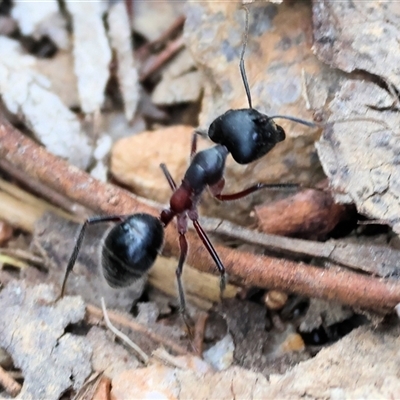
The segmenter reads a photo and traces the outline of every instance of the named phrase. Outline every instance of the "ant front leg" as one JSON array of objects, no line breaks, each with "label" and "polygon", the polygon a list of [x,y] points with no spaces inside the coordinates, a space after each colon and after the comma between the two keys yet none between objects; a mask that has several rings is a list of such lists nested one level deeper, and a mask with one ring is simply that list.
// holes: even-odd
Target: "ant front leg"
[{"label": "ant front leg", "polygon": [[175,191],[177,187],[176,183],[175,182],[166,165],[167,164],[161,163],[160,166],[167,180],[172,191]]},{"label": "ant front leg", "polygon": [[267,184],[259,183],[252,186],[239,192],[230,194],[221,194],[224,187],[225,181],[223,177],[216,185],[210,186],[210,190],[213,196],[217,199],[221,201],[231,201],[240,199],[245,197],[259,190],[266,189],[271,190],[294,189],[294,190],[299,189],[302,185],[292,183],[274,184]]},{"label": "ant front leg", "polygon": [[66,284],[68,277],[74,266],[83,241],[87,226],[99,223],[121,221],[127,216],[115,215],[113,216],[97,216],[88,218],[82,225],[75,243],[73,251],[69,260],[67,266],[63,281],[59,298],[61,298],[64,296]]}]

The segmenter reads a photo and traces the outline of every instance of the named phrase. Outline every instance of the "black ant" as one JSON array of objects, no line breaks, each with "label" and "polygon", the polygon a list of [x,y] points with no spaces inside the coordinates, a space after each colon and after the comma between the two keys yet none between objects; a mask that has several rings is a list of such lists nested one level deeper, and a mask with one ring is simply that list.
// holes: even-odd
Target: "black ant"
[{"label": "black ant", "polygon": [[196,132],[193,137],[191,152],[191,162],[179,187],[175,183],[165,164],[161,164],[162,170],[173,192],[170,201],[169,208],[163,210],[158,218],[148,214],[140,213],[131,215],[99,216],[88,218],[82,226],[66,269],[60,296],[63,296],[67,279],[74,265],[83,240],[86,227],[94,224],[113,221],[121,222],[113,227],[106,237],[102,249],[102,267],[104,276],[108,284],[115,289],[128,286],[141,277],[151,268],[162,246],[164,238],[164,228],[176,217],[179,237],[180,255],[176,272],[181,313],[185,317],[186,303],[181,279],[182,269],[189,249],[185,235],[188,228],[188,217],[192,222],[198,235],[217,266],[220,276],[220,291],[223,292],[226,285],[225,268],[217,253],[198,220],[197,206],[204,189],[209,188],[214,197],[222,201],[237,200],[263,188],[273,189],[299,186],[294,184],[257,184],[240,192],[232,194],[223,194],[225,161],[230,152],[235,161],[241,164],[247,164],[256,160],[268,153],[275,145],[285,139],[285,131],[272,120],[276,118],[283,118],[312,127],[318,124],[293,117],[277,115],[269,117],[252,108],[251,96],[244,65],[244,57],[248,32],[248,12],[246,8],[246,24],[244,41],[240,59],[240,69],[249,104],[249,108],[228,111],[214,120],[209,127],[208,136],[218,145],[196,153]]}]

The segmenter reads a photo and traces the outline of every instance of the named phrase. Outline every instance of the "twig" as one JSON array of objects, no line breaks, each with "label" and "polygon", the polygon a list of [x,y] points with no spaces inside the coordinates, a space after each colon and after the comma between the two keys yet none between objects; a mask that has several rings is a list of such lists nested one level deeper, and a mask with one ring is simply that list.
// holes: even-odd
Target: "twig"
[{"label": "twig", "polygon": [[22,270],[28,268],[29,266],[29,264],[14,257],[8,255],[2,254],[2,251],[0,251],[0,267],[5,264],[10,265],[16,268],[18,268]]},{"label": "twig", "polygon": [[0,159],[0,168],[8,174],[26,187],[32,192],[37,194],[41,197],[47,199],[49,202],[58,206],[64,210],[78,216],[84,218],[88,216],[87,210],[82,206],[71,201],[62,194],[50,188],[39,181],[33,179],[22,171],[18,169],[5,159]]},{"label": "twig", "polygon": [[[215,247],[225,265],[228,275],[238,278],[245,285],[276,289],[307,296],[339,301],[350,306],[381,311],[391,311],[400,301],[400,283],[394,280],[377,279],[338,268],[323,269],[300,263],[238,251],[221,246]],[[141,203],[129,192],[110,184],[103,184],[77,168],[71,166],[66,162],[54,156],[10,125],[4,117],[0,115],[0,158],[4,158],[27,174],[89,208],[103,214],[130,214],[138,212],[144,212],[154,215],[159,215],[159,210]],[[188,232],[187,237],[190,244],[188,263],[201,270],[208,272],[214,271],[215,267],[207,251],[193,232]],[[180,254],[174,223],[166,229],[165,253]]]},{"label": "twig", "polygon": [[358,245],[339,240],[331,240],[327,242],[321,242],[283,237],[270,234],[262,233],[241,227],[228,221],[223,221],[213,218],[201,218],[202,225],[206,230],[244,241],[249,243],[263,246],[276,252],[312,257],[336,263],[349,268],[366,272],[383,277],[399,275],[400,269],[400,251],[387,246],[371,245]]},{"label": "twig", "polygon": [[[150,330],[145,326],[134,321],[122,315],[115,312],[109,311],[108,315],[110,319],[113,323],[129,328],[134,331],[141,333],[155,342],[167,347],[176,353],[180,355],[187,355],[188,351],[174,342],[155,333]],[[102,310],[95,306],[91,305],[87,305],[86,308],[87,312],[93,317],[102,318],[103,314]]]},{"label": "twig", "polygon": [[18,259],[35,265],[42,266],[43,264],[43,258],[39,257],[28,251],[22,249],[16,248],[1,248],[1,253]]},{"label": "twig", "polygon": [[44,211],[36,206],[34,206],[17,199],[14,197],[4,192],[0,188],[0,218],[6,221],[11,225],[19,228],[25,231],[32,232],[34,228],[34,223],[43,215]]},{"label": "twig", "polygon": [[[37,210],[41,210],[41,212],[50,211],[59,215],[65,218],[71,218],[71,214],[70,214],[40,198],[36,197],[28,192],[13,184],[2,179],[0,179],[0,191],[12,196],[16,201],[20,201],[28,206],[34,206]],[[82,219],[82,214],[79,218],[75,216],[75,220],[78,221]],[[87,211],[84,217],[84,218],[88,216]],[[84,209],[80,205],[78,208]],[[80,215],[79,213],[76,215]]]},{"label": "twig", "polygon": [[107,310],[105,304],[104,298],[102,296],[101,299],[101,304],[105,322],[107,326],[112,332],[129,346],[139,355],[145,365],[146,364],[148,363],[149,358],[145,352],[126,335],[116,328],[111,322],[108,316]]},{"label": "twig", "polygon": [[184,43],[182,35],[167,45],[166,48],[154,57],[149,59],[144,65],[140,72],[139,78],[140,82],[146,81],[145,80],[163,65],[184,47]]},{"label": "twig", "polygon": [[209,316],[207,312],[202,311],[200,312],[199,312],[197,317],[194,329],[194,335],[193,346],[196,350],[197,355],[202,358],[203,349],[204,337],[207,321]]},{"label": "twig", "polygon": [[152,41],[147,43],[142,46],[136,51],[135,56],[142,60],[146,59],[154,48],[159,47],[166,43],[169,40],[173,38],[177,31],[182,29],[186,18],[184,15],[179,16],[167,30],[161,33],[160,37]]},{"label": "twig", "polygon": [[7,393],[9,393],[12,397],[16,397],[19,393],[21,390],[21,385],[16,381],[0,366],[0,385],[3,386]]}]

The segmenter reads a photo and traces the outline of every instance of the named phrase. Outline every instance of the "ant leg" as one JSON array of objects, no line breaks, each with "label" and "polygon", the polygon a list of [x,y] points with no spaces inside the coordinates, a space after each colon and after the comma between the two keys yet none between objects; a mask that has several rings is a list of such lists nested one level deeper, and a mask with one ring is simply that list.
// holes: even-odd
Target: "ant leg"
[{"label": "ant leg", "polygon": [[166,164],[162,163],[161,162],[160,166],[169,184],[172,191],[175,191],[177,187],[175,182],[168,170]]},{"label": "ant leg", "polygon": [[176,276],[178,288],[179,301],[180,305],[180,312],[186,326],[188,330],[189,337],[193,336],[192,332],[193,322],[188,314],[186,310],[186,302],[181,275],[182,277],[183,266],[187,256],[188,250],[188,246],[186,238],[184,233],[179,233],[179,237],[180,255],[176,272]]},{"label": "ant leg", "polygon": [[76,260],[83,241],[84,236],[86,229],[88,225],[92,225],[98,223],[120,221],[126,216],[116,215],[113,216],[97,216],[88,218],[82,225],[75,243],[73,251],[69,260],[67,266],[62,285],[60,294],[59,299],[63,297],[65,292],[66,283],[69,275],[72,270]]},{"label": "ant leg", "polygon": [[193,134],[191,144],[191,148],[190,159],[192,160],[195,155],[197,151],[197,137],[198,133],[195,131]]},{"label": "ant leg", "polygon": [[252,186],[239,192],[230,194],[221,194],[223,186],[219,182],[210,188],[211,192],[215,198],[221,201],[228,201],[237,200],[257,191],[263,189],[275,190],[290,189],[296,190],[303,186],[294,183],[272,184],[265,184],[259,183]]},{"label": "ant leg", "polygon": [[176,277],[177,281],[179,298],[180,308],[180,313],[185,313],[186,307],[186,302],[182,282],[181,277],[184,263],[186,259],[188,250],[188,246],[185,234],[180,233],[179,236],[180,255],[176,272]]},{"label": "ant leg", "polygon": [[219,271],[220,275],[220,287],[221,299],[226,286],[227,277],[226,276],[225,268],[217,253],[208,237],[203,229],[200,224],[198,220],[192,220],[193,224],[198,235],[201,240],[209,253],[213,259]]}]

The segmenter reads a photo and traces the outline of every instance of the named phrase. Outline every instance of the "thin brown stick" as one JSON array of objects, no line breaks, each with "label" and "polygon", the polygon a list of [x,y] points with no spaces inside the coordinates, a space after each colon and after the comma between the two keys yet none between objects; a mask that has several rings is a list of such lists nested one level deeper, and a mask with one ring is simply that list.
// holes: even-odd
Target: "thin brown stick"
[{"label": "thin brown stick", "polygon": [[186,18],[183,14],[175,20],[169,28],[163,32],[161,34],[158,38],[141,46],[135,53],[135,56],[142,60],[147,58],[154,48],[164,45],[168,41],[174,37],[178,31],[182,29]]},{"label": "thin brown stick", "polygon": [[0,366],[0,384],[6,391],[8,393],[13,397],[17,396],[21,390],[21,385],[17,382]]},{"label": "thin brown stick", "polygon": [[[149,338],[155,342],[167,347],[176,353],[180,355],[187,355],[189,352],[184,348],[164,337],[157,334],[153,332],[145,326],[136,322],[132,319],[130,319],[122,315],[112,311],[108,311],[107,313],[110,320],[114,324],[121,326],[126,327],[134,331],[142,334]],[[95,306],[91,305],[87,305],[86,309],[89,315],[96,318],[101,319],[103,318],[103,311],[99,308]]]},{"label": "thin brown stick", "polygon": [[87,218],[88,214],[87,210],[79,204],[72,202],[62,194],[48,187],[37,180],[32,180],[32,177],[27,175],[22,171],[18,169],[10,162],[4,159],[0,159],[0,168],[26,187],[32,192],[47,200],[52,204],[58,205],[61,208],[66,211],[83,218]]},{"label": "thin brown stick", "polygon": [[203,352],[204,336],[207,322],[209,314],[203,311],[200,311],[197,316],[197,317],[194,329],[194,335],[193,346],[196,350],[196,354],[200,357],[202,357]]},{"label": "thin brown stick", "polygon": [[263,246],[268,249],[285,254],[292,254],[298,256],[312,257],[338,264],[345,267],[365,272],[382,277],[397,276],[400,266],[400,251],[388,246],[369,244],[368,245],[349,243],[343,240],[332,240],[325,242],[320,242],[309,240],[290,238],[258,232],[241,227],[228,221],[223,221],[213,218],[202,218],[202,225],[208,232],[215,232],[221,235],[225,235],[230,238],[235,238],[248,243]]},{"label": "thin brown stick", "polygon": [[146,79],[163,65],[184,47],[184,43],[182,35],[176,39],[168,44],[165,49],[158,54],[154,57],[149,59],[144,65],[140,73],[139,79],[141,83],[146,80]]},{"label": "thin brown stick", "polygon": [[[396,304],[400,303],[400,282],[389,279],[379,279],[338,268],[323,269],[300,263],[242,252],[221,246],[214,246],[225,265],[228,275],[241,279],[243,284],[285,291],[306,296],[338,301],[351,306],[381,311],[392,311]],[[133,195],[122,189],[110,184],[103,184],[82,171],[49,153],[9,124],[4,117],[0,116],[0,158],[4,158],[27,174],[89,208],[101,214],[130,214],[138,212],[144,212],[154,215],[159,215],[159,210],[139,202]],[[188,263],[201,270],[208,272],[214,271],[215,267],[207,251],[193,232],[188,232],[187,237],[190,244]],[[166,230],[165,253],[179,254],[176,231],[172,223]]]}]

